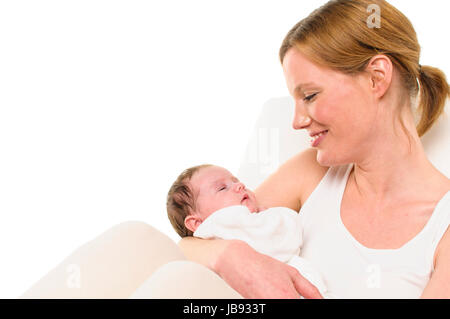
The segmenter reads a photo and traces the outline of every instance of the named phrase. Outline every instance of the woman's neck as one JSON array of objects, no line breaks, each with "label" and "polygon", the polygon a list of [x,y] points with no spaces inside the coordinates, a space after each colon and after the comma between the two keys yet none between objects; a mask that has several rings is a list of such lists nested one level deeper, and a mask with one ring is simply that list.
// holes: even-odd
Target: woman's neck
[{"label": "woman's neck", "polygon": [[370,203],[382,203],[386,205],[393,203],[400,203],[404,200],[410,199],[419,194],[426,195],[433,191],[433,188],[441,187],[444,177],[431,163],[428,159],[420,139],[415,128],[412,114],[409,110],[402,115],[408,135],[399,124],[393,129],[387,125],[383,128],[378,128],[378,132],[385,132],[382,134],[378,134],[362,159],[356,162],[350,177],[361,198]]}]

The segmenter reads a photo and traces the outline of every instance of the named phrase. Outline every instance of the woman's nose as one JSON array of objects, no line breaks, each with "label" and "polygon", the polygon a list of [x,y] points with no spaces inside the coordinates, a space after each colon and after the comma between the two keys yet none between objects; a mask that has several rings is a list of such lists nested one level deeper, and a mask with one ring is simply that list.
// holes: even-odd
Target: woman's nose
[{"label": "woman's nose", "polygon": [[294,119],[293,126],[294,130],[300,130],[305,128],[309,126],[311,122],[311,118],[307,117],[309,116],[305,116],[297,117],[297,115]]},{"label": "woman's nose", "polygon": [[312,119],[308,116],[307,112],[304,107],[297,105],[296,104],[294,119],[292,125],[295,130],[299,130],[303,129],[307,127],[311,124]]}]

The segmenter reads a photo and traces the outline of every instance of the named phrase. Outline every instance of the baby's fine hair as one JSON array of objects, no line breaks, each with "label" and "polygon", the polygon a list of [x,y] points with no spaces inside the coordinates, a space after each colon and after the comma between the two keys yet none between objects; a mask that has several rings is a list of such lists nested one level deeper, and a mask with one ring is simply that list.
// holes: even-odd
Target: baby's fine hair
[{"label": "baby's fine hair", "polygon": [[189,185],[189,181],[195,173],[204,168],[212,166],[211,164],[203,164],[186,169],[180,174],[172,185],[167,196],[167,212],[169,220],[176,232],[182,237],[193,236],[193,232],[186,228],[184,221],[187,216],[196,209],[196,197],[193,190]]}]

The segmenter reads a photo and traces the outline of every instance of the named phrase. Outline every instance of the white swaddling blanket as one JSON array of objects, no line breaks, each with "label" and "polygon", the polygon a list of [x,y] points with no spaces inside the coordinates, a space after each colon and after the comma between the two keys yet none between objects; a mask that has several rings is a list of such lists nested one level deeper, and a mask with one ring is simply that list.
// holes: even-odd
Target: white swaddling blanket
[{"label": "white swaddling blanket", "polygon": [[284,262],[296,268],[300,273],[304,277],[314,285],[324,297],[330,297],[321,276],[313,266],[307,261],[299,256],[302,244],[302,231],[299,216],[294,210],[284,207],[275,207],[256,213],[251,213],[246,206],[231,206],[216,211],[204,220],[194,233],[195,237],[207,239],[217,238],[230,240],[233,239],[242,240],[258,252],[272,257],[282,262]]}]

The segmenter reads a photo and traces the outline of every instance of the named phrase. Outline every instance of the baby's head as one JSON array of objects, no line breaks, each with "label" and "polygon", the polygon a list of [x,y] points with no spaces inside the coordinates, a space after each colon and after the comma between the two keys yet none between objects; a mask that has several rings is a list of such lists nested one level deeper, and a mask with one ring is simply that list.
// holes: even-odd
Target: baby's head
[{"label": "baby's head", "polygon": [[202,222],[210,215],[214,212],[222,208],[237,205],[242,205],[247,207],[253,213],[260,211],[254,193],[246,188],[242,183],[227,170],[221,167],[207,164],[193,167],[187,169],[180,174],[169,190],[167,198],[167,210],[169,219],[172,225],[181,237],[192,236],[195,231]]}]

